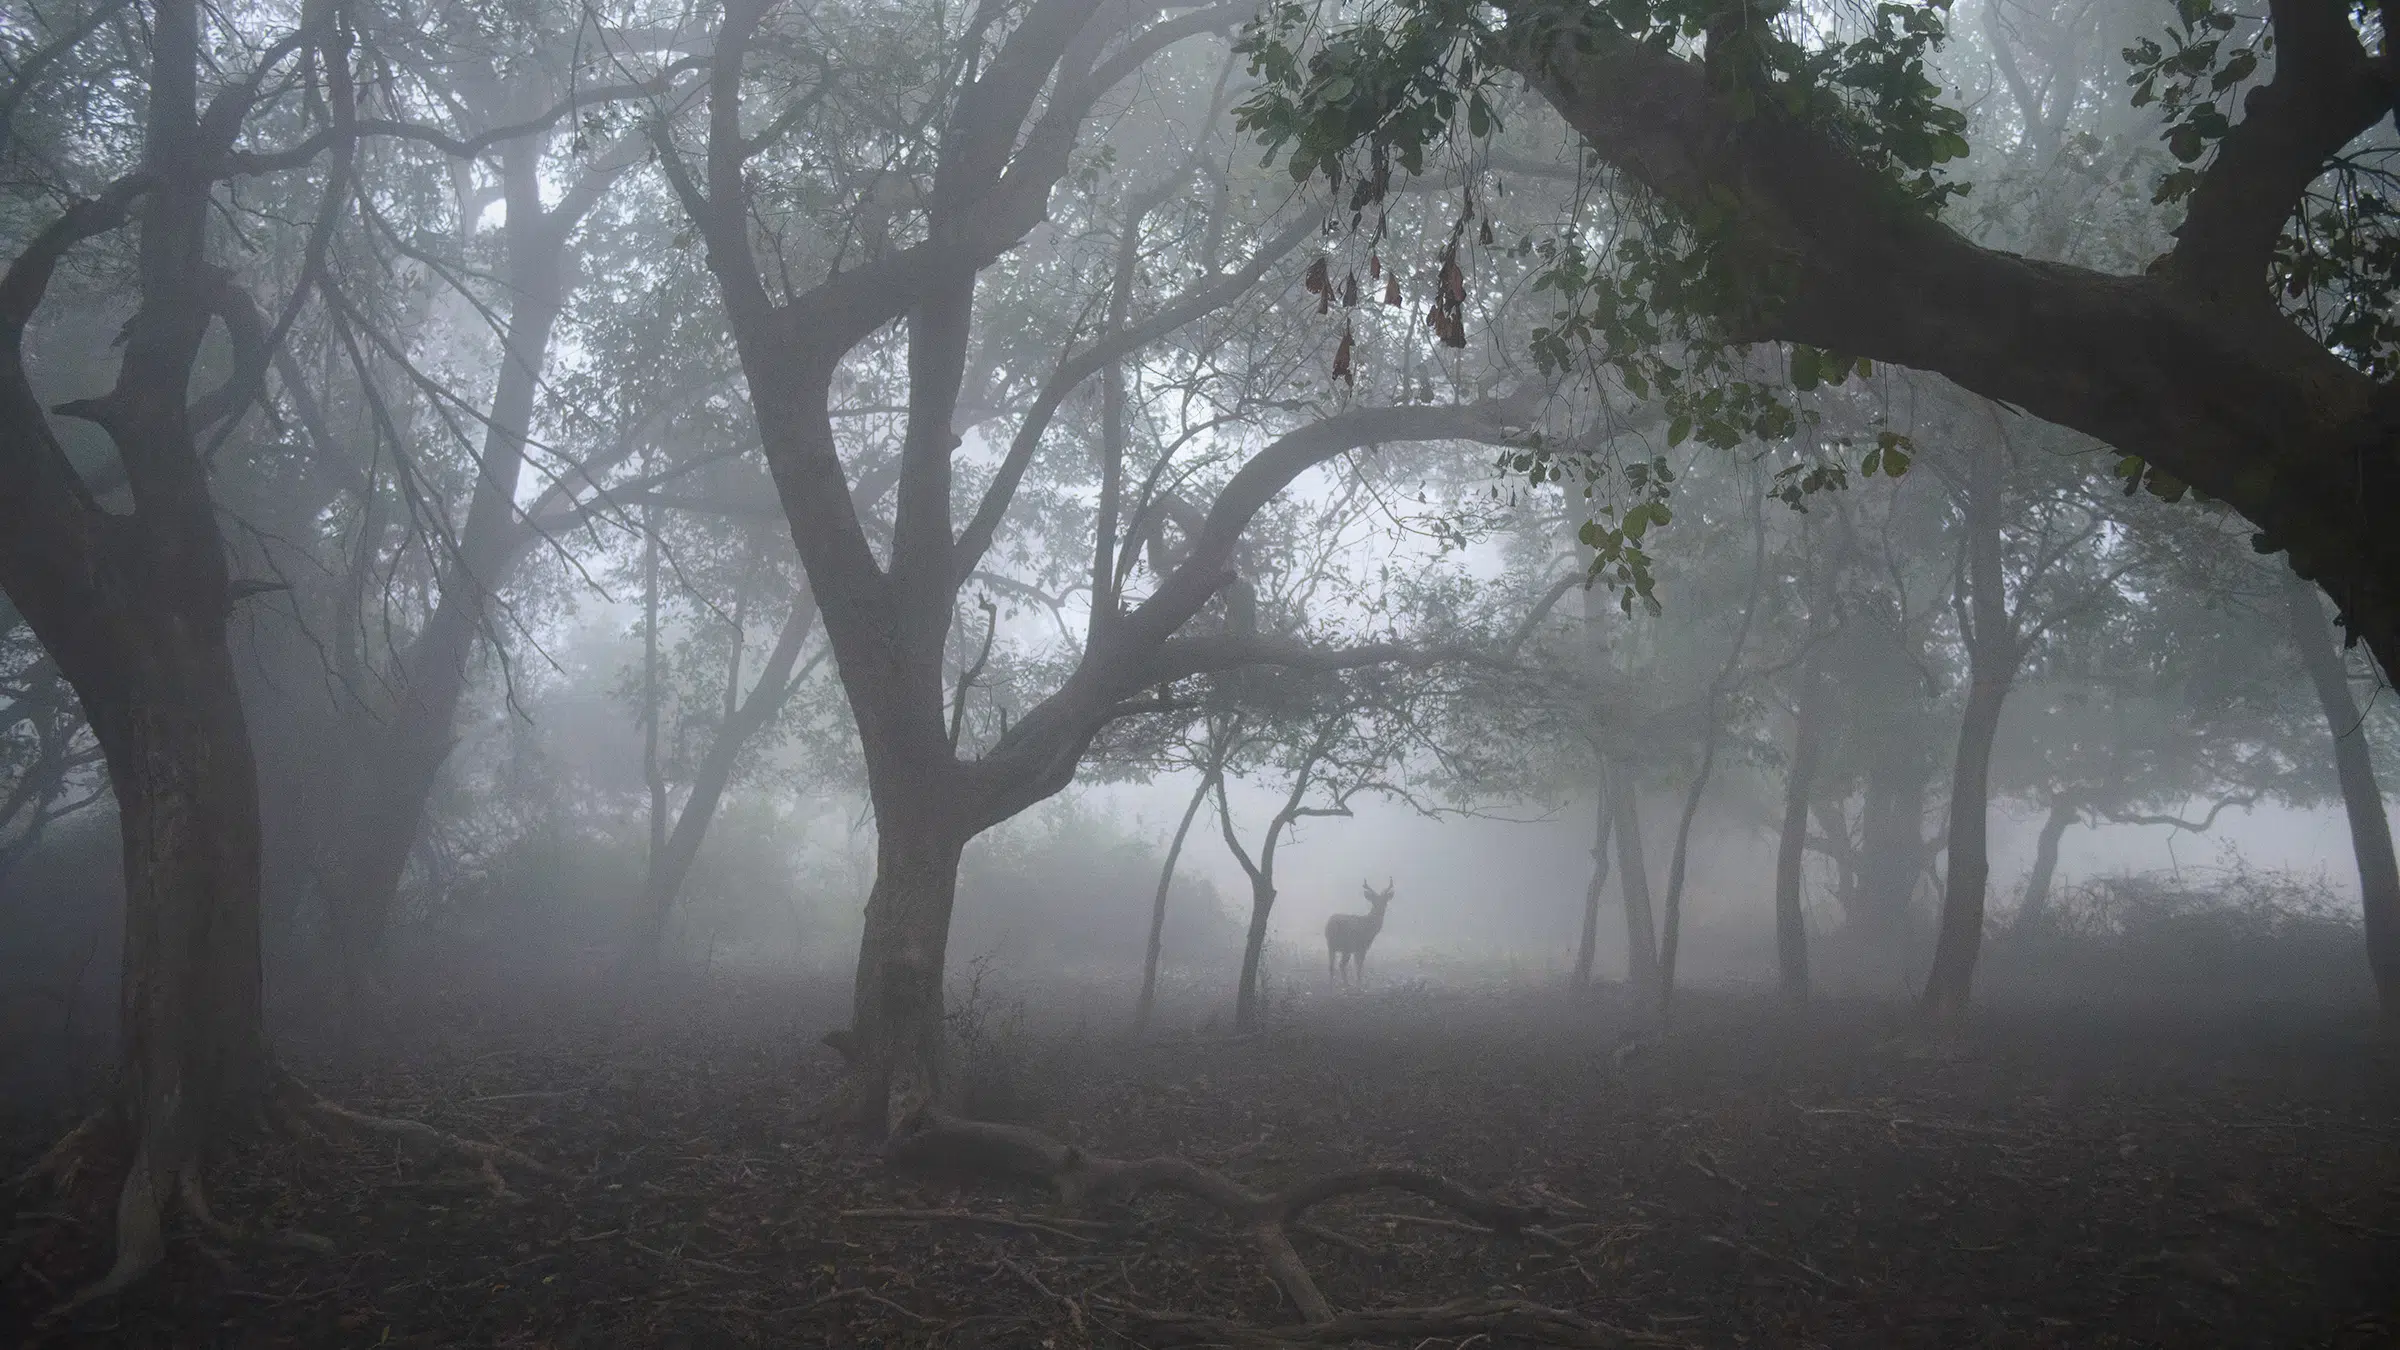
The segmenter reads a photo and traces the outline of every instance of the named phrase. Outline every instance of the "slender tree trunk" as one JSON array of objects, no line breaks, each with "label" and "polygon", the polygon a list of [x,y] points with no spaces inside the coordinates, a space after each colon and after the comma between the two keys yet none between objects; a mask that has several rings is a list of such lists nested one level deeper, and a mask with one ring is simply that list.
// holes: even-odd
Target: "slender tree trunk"
[{"label": "slender tree trunk", "polygon": [[1712,774],[1718,739],[1718,725],[1723,701],[1737,680],[1740,662],[1764,586],[1766,540],[1762,491],[1753,501],[1754,552],[1750,583],[1736,634],[1723,663],[1709,685],[1703,713],[1703,752],[1680,814],[1670,861],[1659,966],[1659,1008],[1662,1018],[1669,1013],[1675,990],[1681,927],[1682,901],[1687,874],[1689,840],[1697,813]]},{"label": "slender tree trunk", "polygon": [[1961,727],[1952,784],[1944,901],[1932,970],[1923,993],[1924,1009],[1937,1020],[1954,1020],[1966,1011],[1983,932],[1989,876],[1988,837],[1988,791],[1990,759],[2008,686],[2007,682],[1979,676],[1971,685]]},{"label": "slender tree trunk", "polygon": [[657,968],[668,921],[746,746],[774,719],[791,696],[798,656],[814,629],[816,613],[813,597],[804,592],[795,604],[747,699],[734,704],[694,771],[691,788],[669,834],[653,852],[646,873],[642,899],[642,925],[628,960],[644,972]]},{"label": "slender tree trunk", "polygon": [[2293,579],[2287,586],[2285,598],[2289,625],[2333,737],[2335,762],[2359,876],[2368,959],[2386,1026],[2400,1029],[2400,870],[2360,711],[2350,692],[2347,668],[2336,635],[2331,631],[2315,588]]},{"label": "slender tree trunk", "polygon": [[1257,1028],[1259,1017],[1259,979],[1271,913],[1277,895],[1270,873],[1263,873],[1253,878],[1253,908],[1246,936],[1237,991],[1235,1026],[1237,1032],[1250,1032]]},{"label": "slender tree trunk", "polygon": [[1645,1004],[1655,999],[1659,986],[1658,951],[1648,878],[1644,861],[1635,784],[1621,775],[1612,787],[1612,811],[1628,934],[1628,983],[1637,1000]]},{"label": "slender tree trunk", "polygon": [[1149,927],[1141,986],[1134,1019],[1134,1028],[1137,1033],[1147,1029],[1154,1011],[1156,983],[1160,961],[1164,927],[1171,885],[1181,852],[1198,813],[1207,799],[1215,780],[1216,768],[1212,765],[1193,794],[1174,834],[1162,866]]},{"label": "slender tree trunk", "polygon": [[1570,987],[1579,992],[1588,990],[1592,984],[1601,901],[1608,874],[1611,830],[1611,792],[1604,768],[1595,778],[1595,830],[1592,850],[1593,872],[1587,885],[1576,961]]},{"label": "slender tree trunk", "polygon": [[1936,1021],[1953,1021],[1965,1014],[1983,934],[1989,878],[1988,831],[1989,766],[2002,710],[2024,650],[2008,602],[2001,531],[2006,479],[2004,448],[1988,443],[1975,447],[1960,508],[1966,534],[1963,579],[1967,591],[1960,612],[1971,677],[1954,762],[1948,824],[1943,907],[1932,967],[1921,998],[1924,1011]]},{"label": "slender tree trunk", "polygon": [[1793,749],[1784,786],[1784,809],[1776,863],[1774,902],[1780,989],[1786,1000],[1805,1003],[1809,994],[1808,946],[1803,903],[1804,868],[1811,794],[1821,754],[1823,699],[1818,687],[1820,676],[1813,657],[1803,664],[1801,693],[1796,710]]},{"label": "slender tree trunk", "polygon": [[387,934],[407,862],[423,829],[426,805],[456,739],[456,716],[467,682],[468,664],[491,597],[522,558],[530,535],[518,517],[517,493],[541,378],[568,288],[570,222],[544,212],[539,171],[545,138],[537,135],[509,142],[500,153],[507,214],[503,229],[511,310],[478,459],[476,483],[454,557],[438,558],[441,595],[425,626],[395,663],[393,706],[362,730],[349,784],[355,796],[333,847],[324,894],[353,1002],[377,983]]},{"label": "slender tree trunk", "polygon": [[660,661],[659,644],[659,543],[654,520],[655,507],[645,503],[642,514],[644,535],[643,688],[643,769],[648,798],[648,845],[645,868],[655,875],[666,851],[668,822],[667,786],[660,751],[662,704],[659,674]]},{"label": "slender tree trunk", "polygon": [[2062,839],[2067,829],[2080,820],[2080,810],[2070,797],[2060,796],[2052,801],[2038,836],[2036,855],[2027,879],[2016,922],[2020,925],[2037,922],[2046,914],[2055,878]]},{"label": "slender tree trunk", "polygon": [[1898,956],[1913,926],[1911,911],[1927,848],[1923,833],[1926,784],[1915,763],[1879,762],[1870,765],[1861,805],[1859,866],[1856,882],[1857,911],[1845,913],[1850,922],[1864,922],[1874,942],[1889,955]]}]

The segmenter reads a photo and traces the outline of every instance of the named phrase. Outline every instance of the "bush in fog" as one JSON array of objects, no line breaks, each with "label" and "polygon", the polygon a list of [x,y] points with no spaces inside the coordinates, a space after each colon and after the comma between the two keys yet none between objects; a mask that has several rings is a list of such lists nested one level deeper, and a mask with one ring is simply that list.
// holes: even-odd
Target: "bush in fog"
[{"label": "bush in fog", "polygon": [[[991,953],[1002,968],[1062,967],[1138,978],[1164,848],[1158,841],[1137,837],[1115,822],[1067,801],[995,833],[969,852],[962,869],[951,948],[962,957]],[[1180,873],[1174,880],[1162,943],[1162,966],[1232,969],[1240,952],[1241,929],[1210,882]]]},{"label": "bush in fog", "polygon": [[2087,998],[2198,998],[2217,1003],[2252,1001],[2367,1002],[2373,990],[2361,951],[2361,920],[2355,900],[2338,889],[2325,873],[2258,869],[2234,854],[2223,865],[2100,876],[2067,888],[2045,905],[2016,912],[1994,931],[1989,961],[1989,987],[1995,992]]}]

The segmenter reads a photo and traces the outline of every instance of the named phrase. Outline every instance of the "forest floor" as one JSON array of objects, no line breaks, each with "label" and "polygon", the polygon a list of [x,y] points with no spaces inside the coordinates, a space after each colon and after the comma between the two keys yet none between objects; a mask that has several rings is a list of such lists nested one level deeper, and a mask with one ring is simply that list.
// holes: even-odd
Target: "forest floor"
[{"label": "forest floor", "polygon": [[[1327,1296],[1343,1312],[1492,1295],[1571,1309],[1597,1323],[1689,1346],[2395,1346],[2400,1326],[2400,1059],[2335,1014],[1984,1011],[1958,1043],[1911,1038],[1897,1009],[1850,1003],[1793,1014],[1764,999],[1701,994],[1683,1000],[1673,1033],[1630,1054],[1605,999],[1415,987],[1286,999],[1267,1034],[1247,1041],[1193,1034],[1140,1045],[1112,1031],[1122,991],[1090,993],[1092,1026],[975,1003],[965,1069],[976,1105],[1116,1158],[1175,1152],[1265,1189],[1329,1166],[1408,1161],[1552,1214],[1549,1245],[1474,1232],[1405,1197],[1369,1196],[1323,1206],[1294,1241]],[[837,1065],[814,1039],[841,1018],[832,989],[722,978],[625,1024],[551,989],[429,996],[373,1047],[339,1051],[290,1034],[284,1058],[333,1099],[517,1147],[569,1172],[569,1182],[512,1177],[508,1191],[385,1151],[263,1146],[234,1161],[214,1189],[220,1216],[325,1235],[335,1256],[177,1244],[164,1271],[130,1293],[49,1327],[42,1343],[161,1346],[1125,1346],[1157,1343],[1140,1309],[1200,1312],[1265,1327],[1298,1320],[1249,1247],[1191,1201],[1154,1194],[1119,1228],[1050,1224],[1043,1194],[896,1175],[863,1146],[826,1138],[806,1117]],[[0,1284],[0,1328],[18,1329],[105,1264],[105,1222],[17,1215],[25,1259]],[[67,1116],[15,1105],[0,1120],[0,1159],[13,1173]],[[863,1212],[973,1210],[1020,1226]]]}]

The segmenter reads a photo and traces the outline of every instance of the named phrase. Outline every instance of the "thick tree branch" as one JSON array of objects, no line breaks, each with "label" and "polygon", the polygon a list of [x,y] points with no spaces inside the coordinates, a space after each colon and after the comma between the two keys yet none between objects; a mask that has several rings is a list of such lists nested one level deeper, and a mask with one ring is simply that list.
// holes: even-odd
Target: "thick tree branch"
[{"label": "thick tree branch", "polygon": [[2259,308],[2269,304],[2268,265],[2280,233],[2327,160],[2394,110],[2391,75],[2371,60],[2350,24],[2346,0],[2270,0],[2275,46],[2273,79],[2248,93],[2242,112],[2191,193],[2169,262],[2172,275],[2209,300]]},{"label": "thick tree branch", "polygon": [[[2400,401],[2255,297],[2224,304],[2167,268],[2153,276],[2116,276],[1981,248],[1896,198],[1886,182],[1825,135],[1765,104],[1747,118],[1692,63],[1560,16],[1552,0],[1507,0],[1513,31],[1506,57],[1604,159],[1632,181],[1685,210],[1713,202],[1732,222],[1728,258],[1758,281],[1750,312],[1721,316],[1736,339],[1797,341],[1926,370],[2137,455],[2235,507],[2263,530],[2262,549],[2290,549],[2295,569],[2325,585],[2389,667],[2400,662],[2400,536],[2386,527],[2384,505],[2400,492]],[[2204,216],[2193,258],[2215,248]],[[2231,154],[2226,182],[2239,176],[2246,151]],[[2228,224],[2217,238],[2257,238]]]}]

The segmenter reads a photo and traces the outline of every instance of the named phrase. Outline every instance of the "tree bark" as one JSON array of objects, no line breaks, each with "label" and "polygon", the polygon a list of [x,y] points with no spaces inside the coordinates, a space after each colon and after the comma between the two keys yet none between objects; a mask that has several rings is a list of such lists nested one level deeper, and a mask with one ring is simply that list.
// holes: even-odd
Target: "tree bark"
[{"label": "tree bark", "polygon": [[1576,961],[1570,983],[1572,989],[1579,992],[1588,990],[1592,983],[1601,901],[1608,874],[1612,816],[1612,795],[1604,767],[1595,777],[1595,809],[1594,842],[1591,852],[1593,871],[1586,890]]},{"label": "tree bark", "polygon": [[1197,815],[1215,784],[1217,768],[1211,765],[1192,795],[1182,816],[1162,866],[1148,932],[1141,986],[1134,1018],[1134,1029],[1138,1033],[1147,1029],[1154,1011],[1156,984],[1160,961],[1164,927],[1171,885],[1181,852]]},{"label": "tree bark", "polygon": [[965,831],[938,811],[910,814],[878,811],[877,875],[868,900],[854,986],[852,1023],[845,1041],[851,1078],[836,1101],[836,1113],[887,1138],[920,1109],[938,1102],[942,1086],[944,1010],[942,981]]},{"label": "tree bark", "polygon": [[2035,859],[2027,879],[2016,922],[2020,925],[2037,922],[2046,915],[2055,878],[2063,834],[2081,819],[2080,809],[2070,797],[2062,795],[2053,800],[2038,836]]},{"label": "tree bark", "polygon": [[1657,997],[1659,986],[1658,951],[1649,884],[1643,854],[1636,787],[1630,777],[1621,773],[1612,787],[1612,811],[1626,915],[1628,944],[1628,984],[1637,1002],[1646,1006]]},{"label": "tree bark", "polygon": [[2348,671],[2336,636],[2329,628],[2317,593],[2296,581],[2285,588],[2285,604],[2290,631],[2316,693],[2333,739],[2335,764],[2359,875],[2368,963],[2376,985],[2381,1015],[2387,1027],[2400,1028],[2400,870],[2361,712],[2350,692]]}]

